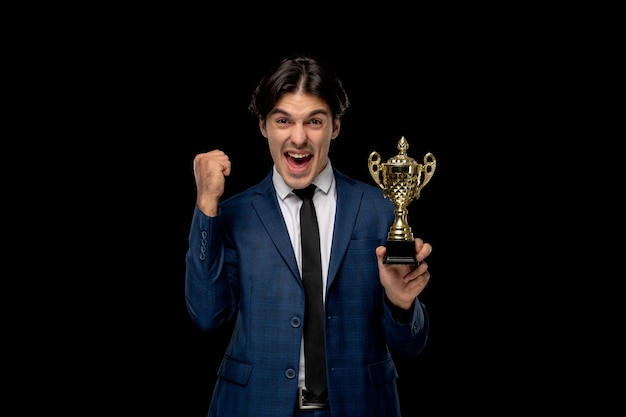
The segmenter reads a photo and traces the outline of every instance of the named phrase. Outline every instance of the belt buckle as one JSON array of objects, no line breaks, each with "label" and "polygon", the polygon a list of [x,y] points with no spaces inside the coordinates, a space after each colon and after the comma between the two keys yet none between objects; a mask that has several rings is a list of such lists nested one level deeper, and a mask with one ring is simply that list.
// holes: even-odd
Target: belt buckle
[{"label": "belt buckle", "polygon": [[307,402],[305,405],[305,396],[306,390],[300,386],[298,389],[298,405],[299,409],[304,410],[312,410],[327,409],[327,403]]}]

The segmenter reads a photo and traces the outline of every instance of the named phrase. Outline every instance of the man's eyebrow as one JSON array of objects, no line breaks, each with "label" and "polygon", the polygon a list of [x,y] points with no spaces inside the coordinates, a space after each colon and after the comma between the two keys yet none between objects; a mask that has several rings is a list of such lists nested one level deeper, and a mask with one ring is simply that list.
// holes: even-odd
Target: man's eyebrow
[{"label": "man's eyebrow", "polygon": [[[325,115],[330,115],[329,111],[325,109],[321,108],[320,109],[316,109],[310,112],[307,116],[308,117],[312,117],[320,114]],[[277,107],[270,111],[269,115],[281,114],[282,115],[286,116],[290,116],[291,114],[285,110]]]}]

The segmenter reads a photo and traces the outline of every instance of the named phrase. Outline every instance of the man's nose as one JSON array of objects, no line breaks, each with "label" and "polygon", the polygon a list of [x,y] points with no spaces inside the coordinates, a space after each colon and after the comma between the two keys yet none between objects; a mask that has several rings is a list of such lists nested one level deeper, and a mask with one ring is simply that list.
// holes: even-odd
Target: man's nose
[{"label": "man's nose", "polygon": [[292,135],[291,135],[293,143],[297,145],[301,145],[306,143],[308,139],[307,138],[306,130],[302,124],[297,123],[292,130]]}]

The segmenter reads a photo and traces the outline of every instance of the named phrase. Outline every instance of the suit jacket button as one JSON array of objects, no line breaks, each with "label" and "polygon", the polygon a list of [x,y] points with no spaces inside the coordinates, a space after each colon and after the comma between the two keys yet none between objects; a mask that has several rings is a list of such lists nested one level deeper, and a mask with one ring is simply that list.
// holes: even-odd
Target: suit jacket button
[{"label": "suit jacket button", "polygon": [[290,368],[288,369],[287,369],[285,374],[288,379],[291,379],[295,378],[296,374],[295,370],[291,368]]},{"label": "suit jacket button", "polygon": [[300,319],[297,317],[293,317],[291,320],[291,326],[295,328],[296,328],[300,327],[301,323]]}]

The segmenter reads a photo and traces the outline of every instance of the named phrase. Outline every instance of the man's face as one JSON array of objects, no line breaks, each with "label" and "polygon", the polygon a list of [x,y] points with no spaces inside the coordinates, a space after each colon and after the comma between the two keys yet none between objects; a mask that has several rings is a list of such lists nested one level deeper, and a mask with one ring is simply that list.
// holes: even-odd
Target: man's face
[{"label": "man's face", "polygon": [[315,96],[299,93],[289,93],[282,96],[274,108],[267,116],[266,121],[260,121],[260,129],[263,136],[267,138],[271,156],[278,172],[289,186],[296,189],[306,188],[313,180],[327,165],[330,142],[337,137],[340,129],[340,120],[333,122],[331,110],[326,102]]}]

